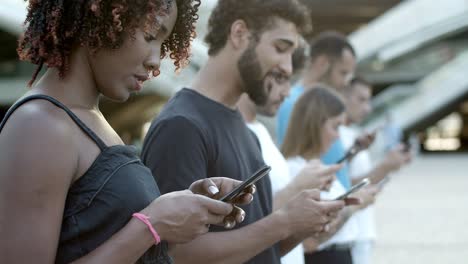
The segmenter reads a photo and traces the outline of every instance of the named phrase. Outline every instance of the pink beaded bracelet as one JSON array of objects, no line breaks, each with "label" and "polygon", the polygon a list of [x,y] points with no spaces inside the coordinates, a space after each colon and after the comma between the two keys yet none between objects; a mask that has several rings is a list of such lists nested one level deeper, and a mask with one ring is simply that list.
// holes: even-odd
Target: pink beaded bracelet
[{"label": "pink beaded bracelet", "polygon": [[153,236],[155,240],[155,245],[158,245],[161,241],[160,237],[152,225],[149,220],[150,217],[140,213],[134,213],[132,216],[138,219],[144,223],[149,229]]}]

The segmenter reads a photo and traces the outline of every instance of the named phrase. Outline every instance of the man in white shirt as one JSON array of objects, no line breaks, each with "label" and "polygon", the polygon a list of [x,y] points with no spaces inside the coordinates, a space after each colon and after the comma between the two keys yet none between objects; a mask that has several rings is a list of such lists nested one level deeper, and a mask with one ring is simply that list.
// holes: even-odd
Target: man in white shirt
[{"label": "man in white shirt", "polygon": [[[334,181],[336,172],[341,169],[341,165],[325,166],[314,162],[310,162],[294,177],[290,174],[287,162],[277,147],[264,125],[256,120],[257,112],[266,116],[274,116],[282,102],[289,92],[289,78],[281,73],[277,72],[266,78],[264,84],[269,92],[269,97],[267,103],[263,106],[256,106],[245,93],[238,102],[239,110],[248,126],[256,135],[259,140],[262,149],[262,153],[265,163],[271,166],[270,178],[272,186],[273,198],[273,209],[280,208],[291,198],[301,190],[308,189],[328,189]],[[281,258],[283,264],[304,264],[304,251],[302,245],[299,245]],[[357,203],[357,200],[349,200],[348,203]],[[319,241],[315,244],[318,245]]]},{"label": "man in white shirt", "polygon": [[[355,141],[362,133],[357,127],[353,126],[362,122],[371,112],[371,107],[370,102],[372,94],[371,85],[366,81],[359,77],[354,77],[349,88],[344,91],[344,99],[347,111],[347,125],[340,128],[340,136],[346,149],[351,148]],[[384,180],[390,173],[397,170],[410,160],[410,154],[404,151],[402,146],[397,146],[396,148],[388,152],[384,159],[374,167],[373,165],[368,150],[362,150],[349,162],[349,174],[354,184],[365,178],[369,178],[373,184],[378,184]],[[376,236],[373,206],[370,206],[356,213],[353,217],[358,225],[358,233],[357,238],[352,249],[353,264],[370,264],[372,248]]]}]

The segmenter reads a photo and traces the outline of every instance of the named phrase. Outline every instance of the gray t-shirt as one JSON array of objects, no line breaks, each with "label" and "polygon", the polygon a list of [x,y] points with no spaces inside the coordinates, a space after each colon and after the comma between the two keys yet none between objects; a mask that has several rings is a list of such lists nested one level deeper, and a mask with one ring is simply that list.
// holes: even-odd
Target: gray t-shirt
[{"label": "gray t-shirt", "polygon": [[[142,160],[153,172],[161,192],[164,193],[186,189],[195,181],[209,177],[227,177],[243,181],[248,178],[264,164],[258,140],[245,124],[240,113],[206,97],[191,89],[182,89],[169,101],[160,114],[153,122],[145,139],[142,152]],[[256,183],[257,191],[251,204],[243,207],[246,213],[245,221],[235,228],[239,228],[255,222],[268,215],[272,212],[272,200],[271,185],[269,177],[265,177]],[[247,263],[280,263],[280,255],[278,243],[259,254]],[[225,231],[222,227],[211,227],[210,232]]]}]

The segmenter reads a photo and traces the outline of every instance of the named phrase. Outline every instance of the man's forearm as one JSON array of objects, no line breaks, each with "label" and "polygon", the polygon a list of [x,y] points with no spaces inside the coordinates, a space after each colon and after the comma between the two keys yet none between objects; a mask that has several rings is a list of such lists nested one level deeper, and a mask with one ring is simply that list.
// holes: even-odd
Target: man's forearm
[{"label": "man's forearm", "polygon": [[[333,231],[330,232],[329,235],[324,237],[322,242],[326,241],[340,230],[341,228],[354,213],[359,210],[357,207],[347,207],[338,215],[333,227]],[[280,242],[281,257],[285,255],[295,247],[309,237],[302,234],[298,234],[288,238]],[[317,246],[321,243],[317,243],[316,247]]]},{"label": "man's forearm", "polygon": [[353,214],[359,210],[360,209],[355,206],[348,206],[340,212],[337,218],[336,222],[335,231],[332,235],[333,235],[340,230],[343,225],[348,221]]},{"label": "man's forearm", "polygon": [[281,256],[283,256],[290,252],[293,249],[303,241],[303,240],[307,238],[307,236],[305,235],[295,235],[288,237],[288,238],[281,241],[279,245],[280,245],[280,252]]},{"label": "man's forearm", "polygon": [[254,223],[236,230],[221,232],[211,232],[200,237],[186,244],[177,245],[172,252],[175,263],[231,263],[235,264],[245,262],[272,246],[279,241],[286,239],[289,235],[289,231],[287,227],[287,217],[280,212],[276,212]]},{"label": "man's forearm", "polygon": [[299,191],[297,189],[293,183],[294,182],[290,182],[287,186],[276,192],[273,196],[273,211],[277,210],[277,209],[281,208],[287,204],[291,198],[298,194]]}]

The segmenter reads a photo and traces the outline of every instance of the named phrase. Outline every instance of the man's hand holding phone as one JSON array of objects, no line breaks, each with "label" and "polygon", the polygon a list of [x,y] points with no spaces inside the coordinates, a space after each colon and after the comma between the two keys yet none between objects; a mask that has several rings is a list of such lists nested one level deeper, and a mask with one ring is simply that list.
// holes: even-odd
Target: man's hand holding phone
[{"label": "man's hand holding phone", "polygon": [[345,154],[345,155],[335,163],[339,164],[342,163],[346,161],[349,161],[355,156],[362,150],[369,148],[375,140],[377,133],[380,129],[380,127],[377,128],[371,132],[365,132],[356,139],[354,143],[351,147]]},{"label": "man's hand holding phone", "polygon": [[363,209],[374,203],[377,195],[381,190],[380,186],[374,185],[368,185],[353,194],[352,197],[360,200],[360,204],[356,205],[359,209]]},{"label": "man's hand holding phone", "polygon": [[366,178],[360,182],[351,187],[348,191],[341,195],[335,198],[334,200],[343,200],[347,198],[352,194],[358,191],[364,187],[370,184],[370,180]]},{"label": "man's hand holding phone", "polygon": [[336,218],[338,214],[345,206],[345,201],[341,200],[333,201],[325,201],[320,199],[320,191],[316,189],[312,190],[303,190],[294,197],[284,206],[277,211],[284,216],[287,221],[285,227],[289,229],[292,234],[305,238],[310,236],[314,236],[322,232],[328,231],[331,220],[332,221]]},{"label": "man's hand holding phone", "polygon": [[391,172],[396,171],[402,167],[404,165],[410,162],[412,156],[410,152],[405,150],[405,145],[401,144],[400,144],[388,152],[384,159],[382,160],[381,165],[385,170],[387,174]]},{"label": "man's hand holding phone", "polygon": [[335,198],[334,200],[343,200],[347,206],[352,205],[364,206],[362,205],[368,201],[361,198],[368,198],[366,197],[360,197],[359,193],[364,189],[369,186],[370,182],[370,180],[366,178],[360,182],[351,187],[348,191],[341,195]]},{"label": "man's hand holding phone", "polygon": [[365,132],[358,137],[355,142],[354,145],[358,146],[360,150],[366,149],[370,147],[373,143],[375,140],[378,131],[382,128],[378,127],[377,128],[373,130],[370,132]]}]

